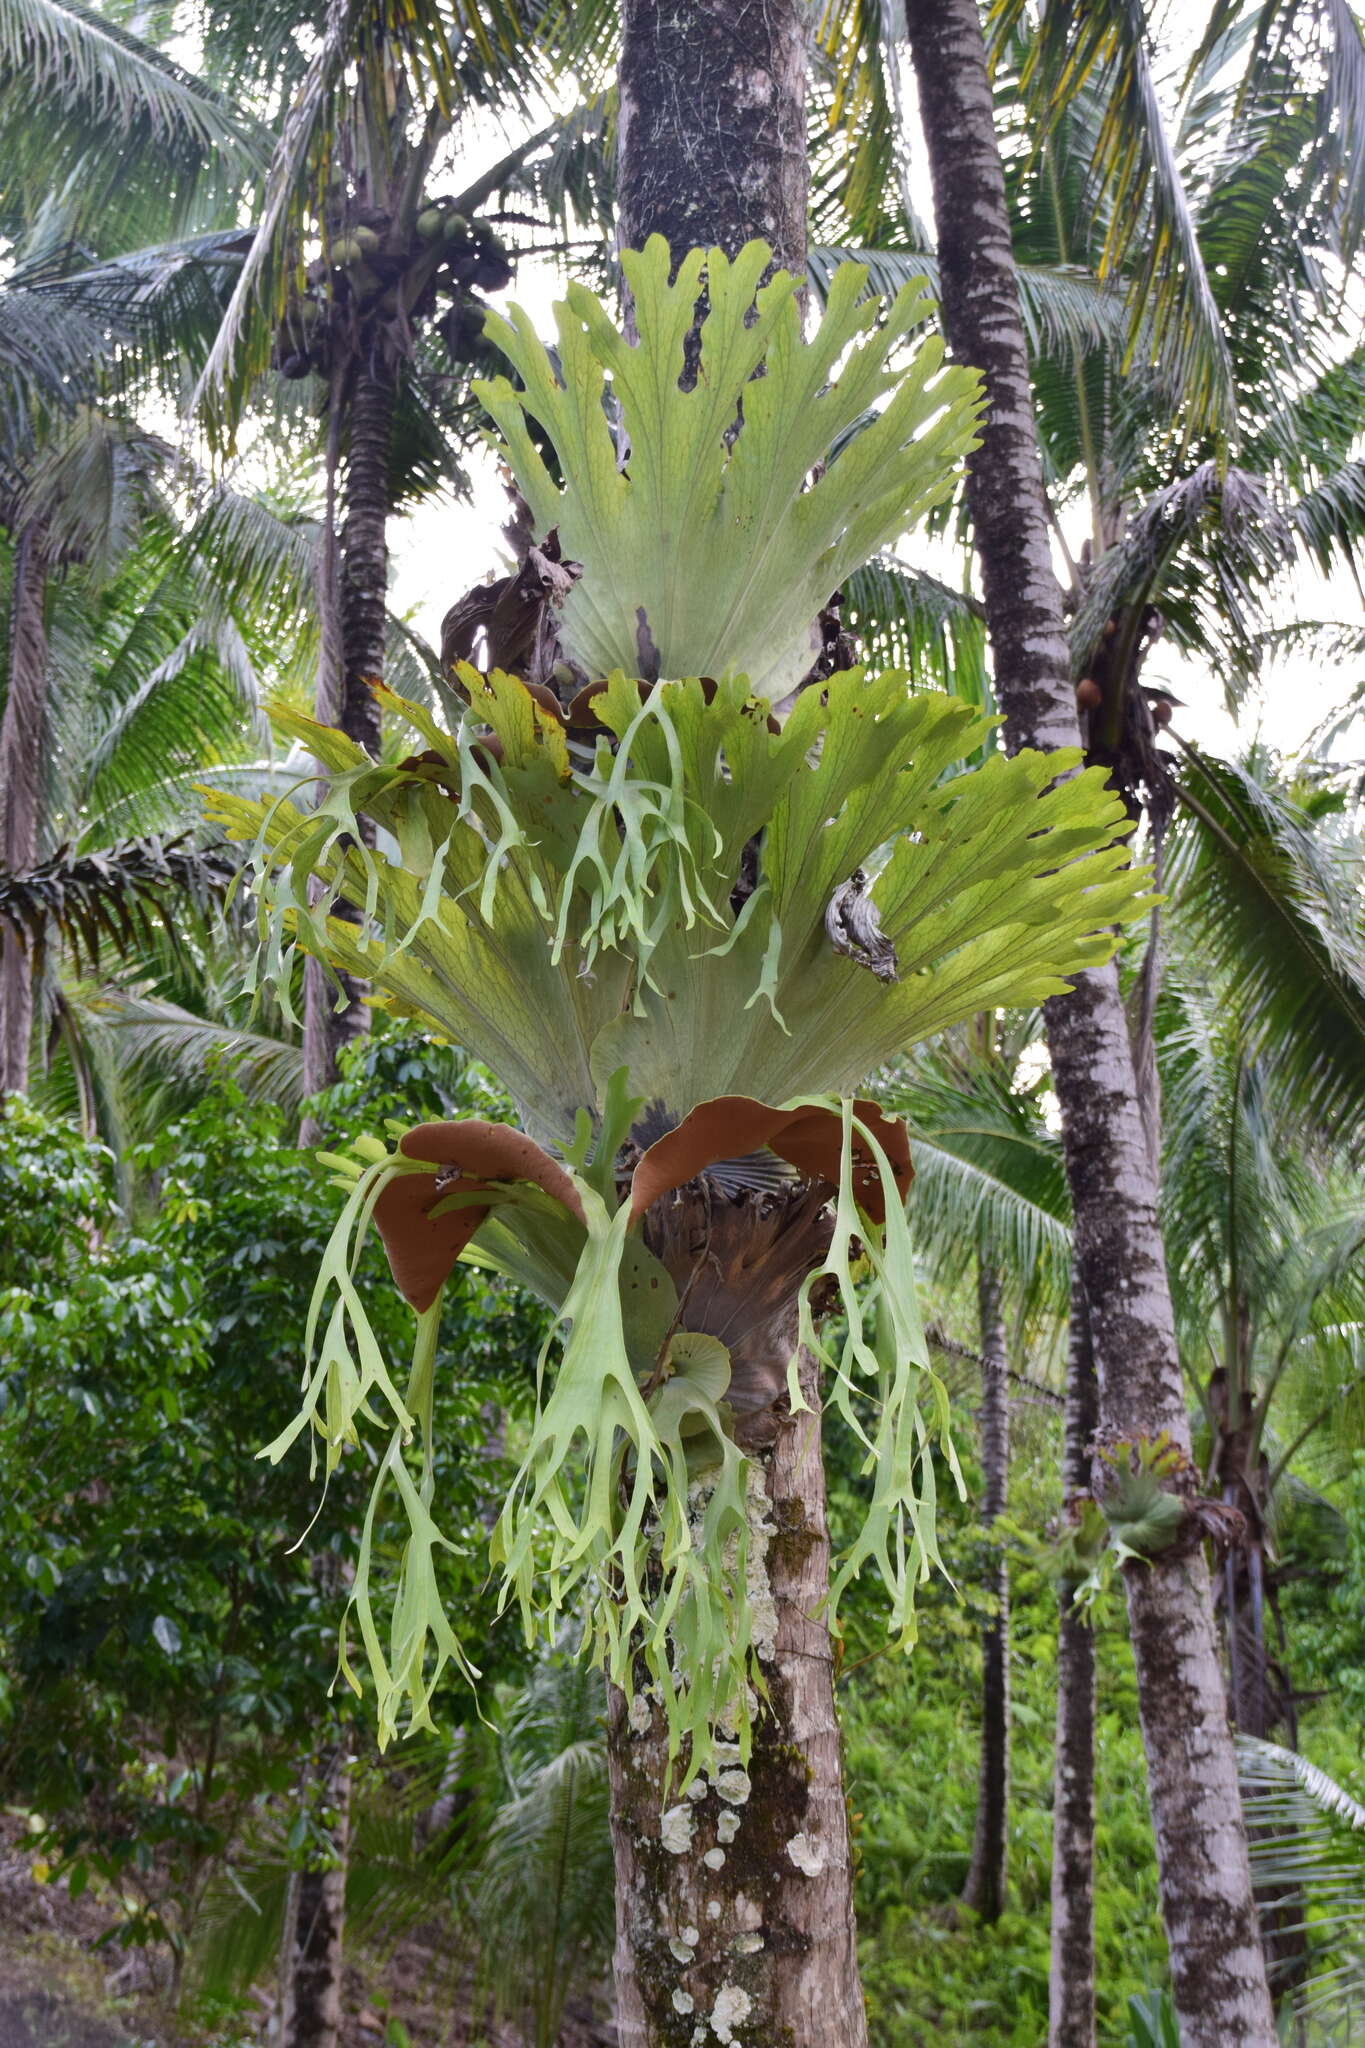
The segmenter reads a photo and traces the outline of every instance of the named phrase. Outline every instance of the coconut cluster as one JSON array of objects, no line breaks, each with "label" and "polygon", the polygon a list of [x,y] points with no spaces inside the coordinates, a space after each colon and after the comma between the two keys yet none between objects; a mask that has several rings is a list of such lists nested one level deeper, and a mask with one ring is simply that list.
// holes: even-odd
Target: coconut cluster
[{"label": "coconut cluster", "polygon": [[293,296],[276,334],[274,365],[288,380],[329,373],[336,347],[352,350],[358,325],[366,326],[398,356],[409,352],[413,321],[431,317],[442,298],[450,301],[440,326],[453,356],[466,360],[479,350],[484,311],[475,293],[505,289],[513,273],[508,254],[488,220],[467,218],[446,198],[428,198],[409,230],[378,209],[342,204],[329,206],[324,222],[324,254],[308,266],[304,288]]}]

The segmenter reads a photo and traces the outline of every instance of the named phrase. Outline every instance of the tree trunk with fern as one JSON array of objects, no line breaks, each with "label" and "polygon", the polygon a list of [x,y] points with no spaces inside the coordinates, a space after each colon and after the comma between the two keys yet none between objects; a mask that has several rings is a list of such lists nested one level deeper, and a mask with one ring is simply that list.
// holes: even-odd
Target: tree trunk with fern
[{"label": "tree trunk with fern", "polygon": [[[31,868],[37,858],[41,810],[48,681],[48,649],[45,616],[49,563],[41,529],[30,525],[19,532],[14,551],[11,588],[8,685],[0,739],[0,858],[11,871]],[[33,961],[16,932],[0,929],[0,1097],[27,1089],[33,1021]]]},{"label": "tree trunk with fern", "polygon": [[[734,1261],[714,1256],[712,1197],[707,1197],[705,1276],[689,1295],[689,1321],[696,1327],[709,1288],[720,1323],[740,1300],[751,1313],[756,1290],[771,1288],[770,1312],[748,1346],[748,1368],[776,1397],[741,1420],[737,1435],[757,1466],[750,1498],[751,1596],[767,1625],[759,1656],[768,1691],[747,1773],[735,1758],[684,1800],[671,1793],[662,1715],[639,1700],[633,1714],[619,1693],[610,1702],[609,1747],[617,1885],[616,1973],[620,2048],[670,2048],[699,2039],[787,2048],[861,2048],[867,2039],[854,1936],[851,1857],[834,1699],[832,1641],[818,1611],[829,1587],[829,1550],[814,1373],[805,1374],[814,1413],[791,1414],[785,1390],[802,1262],[763,1278],[763,1232],[771,1229],[772,1196],[742,1192],[726,1205],[724,1228]],[[622,244],[639,247],[655,232],[666,236],[675,259],[692,246],[720,246],[731,254],[756,236],[769,242],[779,263],[801,275],[805,263],[807,14],[794,0],[672,8],[650,0],[626,0],[620,74],[619,179]],[[659,1249],[683,1288],[697,1255],[684,1231]]]},{"label": "tree trunk with fern", "polygon": [[[1007,1554],[1002,1544],[991,1535],[986,1589],[994,1609],[982,1636],[982,1721],[977,1810],[972,1855],[962,1896],[987,1922],[1000,1918],[1006,1896],[1010,1770],[1009,1577]],[[978,1258],[978,1296],[982,1383],[978,1425],[984,1484],[980,1510],[988,1530],[1007,1508],[1010,1440],[1007,1350],[999,1273],[984,1252]]]},{"label": "tree trunk with fern", "polygon": [[[1076,746],[1079,739],[1060,593],[1051,562],[1047,514],[989,76],[976,0],[907,0],[907,21],[934,186],[944,319],[954,353],[985,371],[990,404],[982,445],[970,462],[968,488],[1000,704],[1010,748]],[[1127,1568],[1125,1576],[1175,1999],[1186,2048],[1272,2048],[1276,2036],[1257,1928],[1231,1738],[1224,1701],[1207,1567],[1202,1552],[1178,1545],[1164,1558]],[[1117,1444],[1134,1445],[1164,1433],[1187,1452],[1188,1422],[1156,1210],[1156,1179],[1144,1129],[1115,967],[1082,976],[1072,995],[1049,1000],[1046,1023],[1075,1217],[1076,1259],[1089,1303],[1104,1433]]]},{"label": "tree trunk with fern", "polygon": [[[1088,1616],[1075,1607],[1076,1581],[1064,1578],[1058,1589],[1059,1623],[1051,1891],[1051,1938],[1049,2048],[1095,2048],[1094,1859],[1095,1640]],[[1092,1445],[1099,1414],[1093,1353],[1083,1295],[1077,1284],[1071,1311],[1062,1480],[1067,1514],[1090,1492]]]}]

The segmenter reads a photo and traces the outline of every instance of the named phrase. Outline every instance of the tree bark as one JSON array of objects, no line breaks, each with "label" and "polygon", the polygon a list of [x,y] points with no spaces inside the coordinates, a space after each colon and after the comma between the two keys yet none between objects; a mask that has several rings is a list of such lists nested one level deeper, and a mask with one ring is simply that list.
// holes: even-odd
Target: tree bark
[{"label": "tree bark", "polygon": [[[396,395],[395,371],[377,358],[358,362],[349,390],[336,378],[330,395],[328,441],[328,508],[318,573],[321,644],[316,711],[322,722],[333,723],[377,758],[381,747],[381,712],[372,686],[384,678],[388,568],[387,527],[391,504],[389,471]],[[311,1096],[337,1079],[339,1053],[369,1028],[363,983],[344,973],[335,979],[311,957],[305,962],[303,1055],[306,1093]],[[333,483],[343,414],[349,433],[345,483],[346,517],[338,551],[333,543]],[[310,1116],[300,1128],[301,1145],[319,1143],[324,1132]],[[348,1000],[339,1010],[337,979]]]},{"label": "tree bark", "polygon": [[[985,372],[991,405],[981,445],[969,463],[968,489],[999,699],[1010,749],[1079,745],[1060,592],[1051,562],[1045,497],[991,91],[976,0],[907,0],[906,14],[934,189],[945,327],[954,353]],[[1174,1993],[1186,2048],[1273,2048],[1276,2036],[1259,1944],[1231,1738],[1223,1699],[1207,1568],[1197,1557],[1128,1568],[1125,1574]],[[1128,1442],[1164,1432],[1188,1451],[1188,1421],[1156,1212],[1156,1180],[1143,1127],[1116,968],[1083,975],[1072,993],[1046,1005],[1047,1032],[1075,1216],[1076,1263],[1087,1295],[1105,1435]]]},{"label": "tree bark", "polygon": [[802,1384],[815,1413],[781,1414],[771,1448],[754,1454],[761,1478],[750,1487],[751,1596],[773,1621],[762,1659],[771,1705],[759,1718],[748,1773],[740,1769],[737,1749],[709,1784],[699,1779],[681,1802],[666,1794],[666,1743],[659,1708],[631,1713],[619,1692],[610,1701],[608,1744],[617,1881],[616,1981],[619,2048],[681,2048],[696,2041],[743,2044],[748,2048],[866,2048],[867,2031],[857,1967],[847,1811],[842,1786],[830,1636],[818,1613],[830,1581],[816,1376],[808,1370]]},{"label": "tree bark", "polygon": [[682,7],[665,0],[624,0],[619,78],[618,145],[619,238],[622,248],[640,248],[653,233],[665,236],[675,261],[693,248],[718,246],[731,255],[754,237],[768,241],[780,266],[804,275],[808,187],[806,80],[809,13],[800,0],[700,0]]},{"label": "tree bark", "polygon": [[[9,675],[3,722],[0,726],[0,857],[11,870],[30,868],[37,856],[42,800],[44,748],[48,687],[48,648],[45,609],[49,564],[42,531],[30,525],[19,532],[14,550],[11,591]],[[0,1097],[27,1089],[33,1020],[33,960],[15,931],[0,932]]]},{"label": "tree bark", "polygon": [[[992,1534],[987,1586],[996,1606],[982,1637],[982,1717],[978,1799],[973,1850],[962,1897],[987,1921],[999,1919],[1006,1897],[1010,1768],[1009,1575],[1006,1550]],[[988,1530],[1007,1508],[1010,1442],[1007,1352],[999,1274],[985,1254],[978,1254],[978,1290],[982,1388],[978,1425],[984,1480],[982,1515]]]},{"label": "tree bark", "polygon": [[391,506],[389,471],[396,393],[395,372],[377,357],[358,362],[349,400],[349,428],[346,473],[346,517],[341,539],[341,618],[342,630],[341,729],[377,757],[380,744],[380,709],[371,687],[384,679],[388,563],[387,527]]},{"label": "tree bark", "polygon": [[345,1891],[348,1856],[351,1788],[349,1746],[341,1732],[311,1770],[304,1797],[321,1809],[321,1832],[327,1843],[326,1855],[300,1872],[293,1889],[293,1924],[287,1944],[280,2033],[281,2048],[336,2048],[340,2030]]},{"label": "tree bark", "polygon": [[[1058,1694],[1056,1711],[1051,1899],[1051,1942],[1049,2048],[1095,2048],[1094,1857],[1094,1767],[1095,1661],[1093,1633],[1088,1618],[1074,1607],[1075,1583],[1064,1581],[1059,1588]],[[1099,1416],[1093,1353],[1082,1290],[1077,1283],[1072,1302],[1062,1483],[1067,1505],[1091,1491],[1092,1442]]]},{"label": "tree bark", "polygon": [[[611,1701],[608,1740],[617,1867],[617,1988],[621,2048],[672,2048],[703,2041],[778,2048],[866,2048],[866,2023],[857,1969],[847,1817],[841,1779],[830,1638],[818,1611],[828,1592],[828,1543],[816,1389],[810,1373],[813,1414],[790,1416],[783,1398],[765,1411],[768,1443],[749,1442],[763,1485],[751,1499],[754,1545],[772,1602],[768,1708],[760,1715],[747,1784],[728,1769],[678,1813],[665,1800],[665,1751],[657,1713],[631,1715],[619,1695]],[[719,246],[731,255],[755,236],[768,240],[779,264],[804,274],[807,184],[805,83],[810,16],[797,0],[705,0],[688,8],[624,0],[618,124],[621,246],[638,248],[655,232],[665,236],[676,259],[693,246]],[[768,1347],[777,1385],[795,1339],[794,1299],[799,1272],[773,1322]],[[689,1295],[689,1321],[696,1327],[704,1286]]]}]

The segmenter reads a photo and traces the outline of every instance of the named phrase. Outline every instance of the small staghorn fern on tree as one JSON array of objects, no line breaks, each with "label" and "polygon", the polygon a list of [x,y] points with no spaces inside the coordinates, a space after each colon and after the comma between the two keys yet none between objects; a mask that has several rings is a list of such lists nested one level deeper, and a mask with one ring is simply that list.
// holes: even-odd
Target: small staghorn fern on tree
[{"label": "small staghorn fern on tree", "polygon": [[[471,1121],[397,1129],[335,1165],[347,1197],[313,1301],[303,1410],[269,1455],[309,1432],[329,1471],[382,1412],[390,1429],[374,1492],[397,1491],[411,1525],[385,1629],[370,1586],[372,1513],[361,1540],[352,1606],[375,1685],[381,1734],[426,1725],[447,1666],[475,1675],[441,1608],[430,1430],[432,1362],[443,1287],[461,1257],[486,1263],[537,1291],[557,1314],[525,1456],[490,1541],[499,1602],[546,1639],[570,1610],[607,1677],[619,1899],[617,1969],[649,2014],[644,2039],[781,2040],[796,2008],[861,2027],[830,1653],[841,1593],[866,1564],[884,1578],[892,1635],[911,1640],[915,1587],[935,1561],[936,1450],[954,1472],[946,1394],[931,1370],[916,1305],[905,1128],[855,1091],[892,1053],[982,1009],[1036,1003],[1113,950],[1115,926],[1141,912],[1147,878],[1128,864],[1123,807],[1078,757],[994,753],[963,771],[991,724],[957,699],[853,667],[812,682],[812,622],[840,581],[951,489],[979,417],[979,379],[948,367],[915,286],[881,309],[856,264],[836,273],[818,329],[802,340],[799,279],[769,269],[765,245],[671,258],[660,239],[623,258],[639,340],[631,346],[591,292],[569,288],[553,358],[519,312],[486,328],[519,375],[481,390],[546,551],[563,564],[553,680],[457,665],[447,726],[386,690],[385,707],[414,728],[416,751],[380,766],[338,732],[282,715],[331,778],[316,809],[215,797],[218,820],[252,845],[262,927],[261,975],[286,996],[295,948],[370,982],[381,1000],[486,1060],[517,1100],[524,1128]],[[816,1417],[823,1398],[858,1439],[866,1465],[866,1521],[830,1577]],[[352,1276],[357,1245],[374,1226],[418,1322],[405,1386],[380,1351]],[[698,372],[679,383],[704,282]]]}]

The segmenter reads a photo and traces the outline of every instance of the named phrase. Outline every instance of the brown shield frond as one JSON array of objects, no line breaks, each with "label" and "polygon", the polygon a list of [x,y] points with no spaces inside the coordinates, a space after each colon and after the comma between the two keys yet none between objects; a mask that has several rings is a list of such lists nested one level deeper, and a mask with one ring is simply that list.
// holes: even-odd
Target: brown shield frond
[{"label": "brown shield frond", "polygon": [[[804,1179],[838,1188],[843,1135],[841,1114],[815,1105],[786,1111],[745,1096],[731,1094],[697,1104],[671,1131],[651,1145],[638,1162],[631,1180],[631,1223],[637,1222],[654,1201],[698,1176],[711,1164],[766,1147],[791,1164]],[[853,1104],[855,1114],[887,1155],[899,1191],[904,1198],[913,1178],[906,1127],[900,1119],[886,1117],[876,1104],[861,1098]],[[880,1173],[855,1129],[853,1136],[853,1180],[855,1197],[872,1221],[885,1221],[885,1202]]]},{"label": "brown shield frond", "polygon": [[376,1201],[375,1218],[395,1282],[410,1304],[421,1314],[431,1305],[492,1205],[474,1202],[433,1216],[431,1212],[450,1194],[477,1194],[517,1181],[529,1181],[561,1203],[581,1224],[585,1221],[578,1191],[567,1171],[527,1135],[505,1124],[474,1119],[421,1124],[403,1135],[398,1148],[405,1157],[431,1164],[431,1174],[404,1174],[387,1183]]}]

